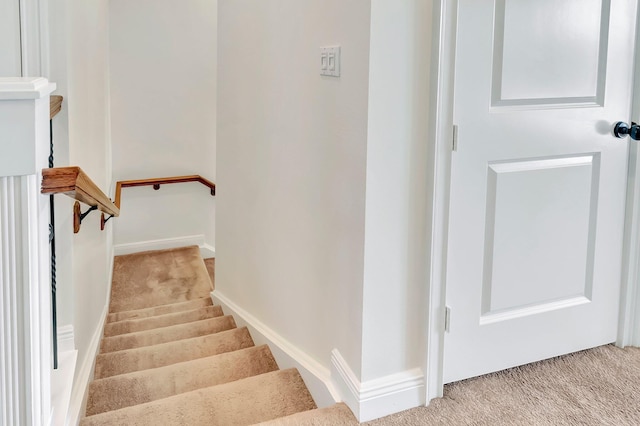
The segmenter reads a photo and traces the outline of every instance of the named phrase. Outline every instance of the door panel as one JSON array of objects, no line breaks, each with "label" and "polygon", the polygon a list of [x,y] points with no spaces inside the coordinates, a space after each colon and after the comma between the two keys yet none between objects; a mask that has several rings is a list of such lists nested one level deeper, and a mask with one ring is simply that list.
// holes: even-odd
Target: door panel
[{"label": "door panel", "polygon": [[493,97],[493,105],[508,105],[547,104],[585,102],[600,103],[606,70],[608,32],[610,5],[609,0],[540,0],[536,2],[499,0],[495,5]]},{"label": "door panel", "polygon": [[552,309],[557,301],[591,299],[594,229],[597,201],[598,167],[599,154],[581,156],[489,163],[485,237],[481,324],[539,311],[545,307]]},{"label": "door panel", "polygon": [[622,243],[628,154],[628,142],[612,137],[613,123],[630,117],[633,46],[635,30],[636,0],[459,0],[454,115],[458,130],[458,147],[452,159],[446,298],[451,311],[449,331],[445,339],[445,383],[612,342],[616,339],[620,288]]}]

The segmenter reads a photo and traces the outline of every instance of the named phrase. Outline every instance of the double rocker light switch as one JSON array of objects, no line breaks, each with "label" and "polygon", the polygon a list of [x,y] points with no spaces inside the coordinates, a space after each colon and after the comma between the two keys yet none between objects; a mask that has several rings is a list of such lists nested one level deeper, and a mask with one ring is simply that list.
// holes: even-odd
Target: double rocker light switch
[{"label": "double rocker light switch", "polygon": [[321,70],[320,75],[339,77],[340,75],[340,53],[341,49],[340,46],[335,46],[331,47],[324,47],[320,48],[321,60]]}]

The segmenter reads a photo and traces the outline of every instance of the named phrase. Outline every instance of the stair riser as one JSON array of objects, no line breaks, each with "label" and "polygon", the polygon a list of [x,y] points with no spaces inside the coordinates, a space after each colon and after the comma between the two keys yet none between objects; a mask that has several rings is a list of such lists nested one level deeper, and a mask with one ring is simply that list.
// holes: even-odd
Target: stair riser
[{"label": "stair riser", "polygon": [[98,379],[136,371],[150,369],[210,356],[254,346],[253,342],[246,328],[240,328],[205,336],[174,342],[122,351],[100,354],[96,357],[95,378]]},{"label": "stair riser", "polygon": [[128,320],[106,324],[104,331],[104,336],[108,337],[158,328],[181,324],[222,316],[223,312],[220,306],[210,306],[194,310],[135,320]]},{"label": "stair riser", "polygon": [[224,317],[219,317],[173,326],[150,330],[103,338],[101,344],[101,353],[105,353],[130,349],[137,348],[202,336],[236,328],[235,320],[230,316]]}]

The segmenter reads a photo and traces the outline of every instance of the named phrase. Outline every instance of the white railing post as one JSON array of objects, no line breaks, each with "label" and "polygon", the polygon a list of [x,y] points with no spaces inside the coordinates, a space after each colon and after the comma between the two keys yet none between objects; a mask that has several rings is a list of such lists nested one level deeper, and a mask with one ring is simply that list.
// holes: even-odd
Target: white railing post
[{"label": "white railing post", "polygon": [[46,167],[49,147],[49,95],[56,87],[43,78],[0,78],[0,407],[0,426],[47,425],[51,423],[51,380],[52,364],[51,341],[51,296],[49,262],[48,219],[48,197],[40,194],[41,169]]}]

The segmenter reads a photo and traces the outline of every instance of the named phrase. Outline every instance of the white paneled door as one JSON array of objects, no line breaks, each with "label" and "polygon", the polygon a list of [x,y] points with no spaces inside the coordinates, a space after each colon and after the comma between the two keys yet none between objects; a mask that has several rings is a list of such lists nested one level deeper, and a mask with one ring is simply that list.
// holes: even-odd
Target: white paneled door
[{"label": "white paneled door", "polygon": [[636,0],[459,0],[457,29],[454,119],[457,127],[457,146],[452,163],[446,298],[451,314],[445,339],[444,379],[446,383],[616,341],[618,323],[629,140],[612,136],[614,122],[630,120],[636,11]]}]

